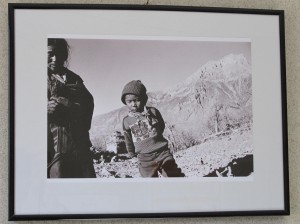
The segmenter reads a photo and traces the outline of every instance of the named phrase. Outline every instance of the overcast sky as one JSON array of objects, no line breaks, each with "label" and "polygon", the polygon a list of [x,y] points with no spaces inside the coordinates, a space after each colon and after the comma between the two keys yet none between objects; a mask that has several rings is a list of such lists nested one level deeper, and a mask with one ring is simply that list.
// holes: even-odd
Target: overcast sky
[{"label": "overcast sky", "polygon": [[115,40],[93,39],[67,39],[71,49],[69,64],[69,69],[81,76],[86,86],[93,95],[95,105],[94,116],[105,113],[123,106],[120,99],[122,90],[125,84],[132,80],[141,80],[145,85],[148,91],[161,90],[171,87],[184,80],[191,75],[207,62],[213,60],[218,60],[229,54],[243,54],[251,64],[251,46],[250,42],[191,41],[150,40]]}]

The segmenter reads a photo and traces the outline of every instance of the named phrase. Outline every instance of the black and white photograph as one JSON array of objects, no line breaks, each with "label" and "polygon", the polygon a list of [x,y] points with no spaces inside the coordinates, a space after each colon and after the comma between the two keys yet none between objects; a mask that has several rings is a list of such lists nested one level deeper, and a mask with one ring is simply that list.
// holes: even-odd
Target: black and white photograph
[{"label": "black and white photograph", "polygon": [[251,42],[247,39],[215,39],[204,38],[179,40],[152,38],[119,39],[73,38],[56,37],[48,39],[48,178],[129,178],[152,177],[244,177],[254,175],[253,165],[252,104],[251,59]]}]

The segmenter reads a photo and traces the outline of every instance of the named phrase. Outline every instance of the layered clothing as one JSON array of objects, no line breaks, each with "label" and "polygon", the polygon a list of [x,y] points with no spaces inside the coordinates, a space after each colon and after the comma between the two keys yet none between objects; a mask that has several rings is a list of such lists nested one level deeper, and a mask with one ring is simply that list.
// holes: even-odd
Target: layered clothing
[{"label": "layered clothing", "polygon": [[137,156],[139,161],[139,170],[142,177],[158,177],[158,172],[167,177],[183,177],[184,175],[178,167],[173,156],[168,147],[168,141],[163,136],[163,132],[165,128],[165,123],[159,111],[153,107],[145,107],[143,112],[134,112],[130,111],[127,116],[123,120],[123,127],[126,146],[128,152],[131,157]]},{"label": "layered clothing", "polygon": [[91,155],[90,147],[92,146],[89,135],[89,130],[91,126],[91,122],[93,113],[94,105],[92,96],[83,83],[83,80],[75,73],[65,68],[61,74],[51,74],[48,70],[48,101],[55,100],[58,104],[54,112],[50,114],[48,112],[48,178],[90,178],[95,177],[95,172],[93,166],[93,161]]}]

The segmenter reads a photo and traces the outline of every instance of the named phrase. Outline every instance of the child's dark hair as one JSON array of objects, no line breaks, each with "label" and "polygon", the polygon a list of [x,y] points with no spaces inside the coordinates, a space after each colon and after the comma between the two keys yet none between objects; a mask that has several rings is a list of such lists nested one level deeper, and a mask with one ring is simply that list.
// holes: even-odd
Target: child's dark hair
[{"label": "child's dark hair", "polygon": [[59,38],[48,38],[48,46],[53,46],[59,54],[61,57],[61,58],[65,64],[68,64],[68,60],[70,51],[70,47],[68,43],[65,39]]},{"label": "child's dark hair", "polygon": [[147,90],[146,88],[140,80],[133,80],[125,85],[122,92],[121,101],[125,104],[126,104],[125,100],[125,96],[129,94],[132,94],[143,98],[143,101],[147,102],[148,98],[147,94]]}]

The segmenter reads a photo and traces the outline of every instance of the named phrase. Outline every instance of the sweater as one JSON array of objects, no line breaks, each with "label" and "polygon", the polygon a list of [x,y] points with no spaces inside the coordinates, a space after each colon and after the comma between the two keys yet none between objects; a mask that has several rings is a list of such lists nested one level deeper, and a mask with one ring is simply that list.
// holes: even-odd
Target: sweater
[{"label": "sweater", "polygon": [[165,126],[164,121],[160,113],[156,108],[152,107],[145,107],[145,111],[141,113],[133,113],[129,112],[129,114],[123,118],[123,127],[126,146],[129,155],[133,157],[137,154],[142,153],[149,153],[157,151],[168,147],[168,141],[163,137],[163,133]]}]

